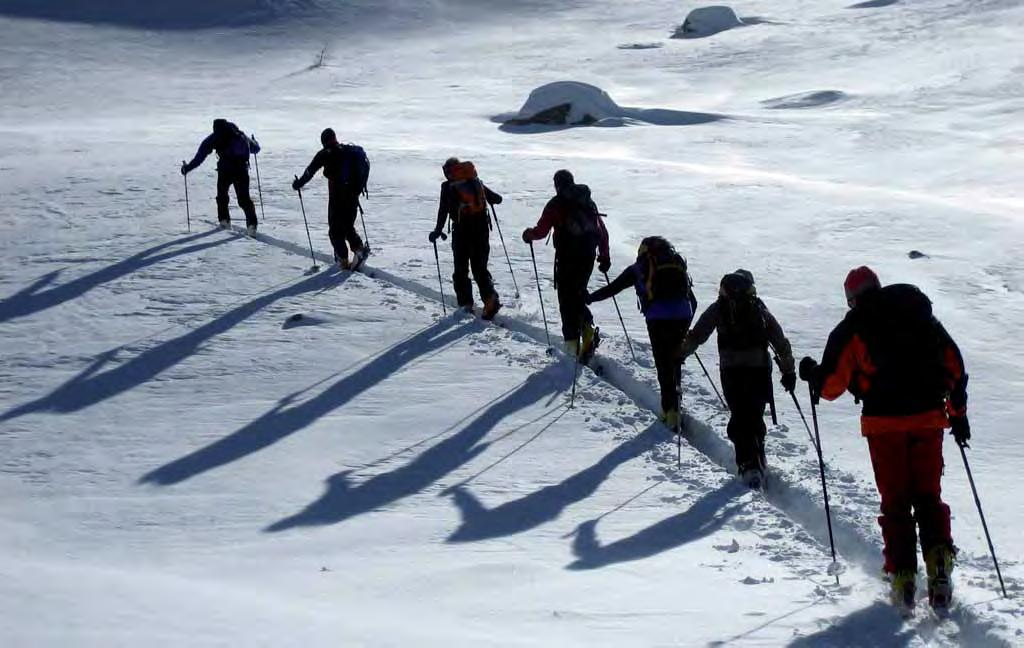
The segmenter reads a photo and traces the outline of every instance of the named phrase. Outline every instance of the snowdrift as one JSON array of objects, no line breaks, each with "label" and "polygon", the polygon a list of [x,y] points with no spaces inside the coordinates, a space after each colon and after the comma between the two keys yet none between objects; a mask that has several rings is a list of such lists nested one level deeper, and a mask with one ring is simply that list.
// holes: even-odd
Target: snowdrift
[{"label": "snowdrift", "polygon": [[251,25],[269,22],[292,16],[307,14],[319,6],[318,0],[218,0],[211,2],[204,0],[88,0],[0,0],[0,15],[14,17],[73,22],[92,23],[161,30],[172,30]]},{"label": "snowdrift", "polygon": [[770,109],[803,109],[819,107],[845,101],[850,98],[846,93],[836,90],[820,90],[794,94],[763,100],[761,104]]},{"label": "snowdrift", "polygon": [[532,91],[523,105],[517,112],[497,115],[492,120],[502,124],[502,129],[512,131],[526,130],[532,132],[578,126],[622,126],[637,122],[642,122],[657,125],[689,125],[706,123],[722,119],[724,115],[661,109],[632,108],[619,106],[604,90],[589,84],[570,81],[563,81],[546,84]]},{"label": "snowdrift", "polygon": [[725,6],[710,6],[695,9],[690,12],[684,22],[673,33],[672,38],[683,39],[704,38],[731,29],[746,26],[745,22],[739,18],[732,8]]}]

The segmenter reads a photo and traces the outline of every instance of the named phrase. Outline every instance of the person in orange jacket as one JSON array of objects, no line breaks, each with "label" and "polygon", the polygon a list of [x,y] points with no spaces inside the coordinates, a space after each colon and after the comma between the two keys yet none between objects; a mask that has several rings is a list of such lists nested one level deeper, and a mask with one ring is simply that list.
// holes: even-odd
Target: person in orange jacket
[{"label": "person in orange jacket", "polygon": [[913,607],[917,572],[917,533],[926,564],[929,601],[934,608],[948,608],[952,594],[951,572],[956,551],[950,530],[950,510],[941,497],[943,429],[949,427],[957,443],[965,447],[971,435],[966,408],[968,378],[960,351],[941,323],[934,317],[930,300],[915,285],[897,284],[882,287],[875,272],[864,266],[851,270],[844,285],[850,311],[830,335],[820,365],[808,356],[800,362],[799,376],[809,383],[814,402],[820,396],[833,401],[849,390],[862,405],[861,432],[866,437],[881,503],[879,520],[884,544],[885,572],[890,576],[892,603],[905,608]]}]

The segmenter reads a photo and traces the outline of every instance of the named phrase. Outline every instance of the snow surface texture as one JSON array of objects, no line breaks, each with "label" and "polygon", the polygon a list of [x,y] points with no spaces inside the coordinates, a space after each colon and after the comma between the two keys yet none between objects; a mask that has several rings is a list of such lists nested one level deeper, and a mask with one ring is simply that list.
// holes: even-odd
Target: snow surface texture
[{"label": "snow surface texture", "polygon": [[724,115],[669,110],[620,107],[606,92],[595,86],[580,82],[562,81],[547,84],[532,91],[524,104],[516,113],[497,115],[492,120],[503,124],[503,129],[514,132],[526,130],[533,132],[571,126],[621,126],[633,123],[644,123],[667,126],[677,126],[702,124],[724,118]]},{"label": "snow surface texture", "polygon": [[[784,23],[632,52],[608,45],[660,39],[676,2],[530,3],[542,11],[510,13],[506,3],[376,2],[353,29],[351,4],[317,3],[318,20],[272,21],[231,29],[135,31],[94,19],[66,24],[0,17],[0,331],[0,646],[283,646],[1020,645],[1024,637],[1020,502],[1005,476],[1019,473],[1024,350],[1012,337],[1024,324],[1020,92],[1019,2],[925,0],[851,12],[847,2],[789,0],[735,5],[744,14],[768,9]],[[971,374],[972,464],[1011,596],[1001,600],[961,460],[949,445],[944,488],[961,557],[955,574],[958,603],[948,619],[901,618],[883,601],[874,484],[853,401],[823,404],[819,413],[840,569],[835,586],[814,450],[792,402],[778,392],[780,423],[769,430],[770,487],[766,495],[748,492],[735,481],[724,413],[701,371],[688,362],[682,379],[688,430],[680,450],[654,416],[659,404],[643,322],[626,294],[619,301],[639,359],[633,363],[612,304],[597,304],[603,376],[581,372],[574,409],[566,408],[573,369],[563,354],[549,357],[529,249],[515,235],[535,221],[562,166],[591,186],[610,227],[614,274],[628,263],[643,235],[662,233],[685,251],[702,305],[713,299],[722,273],[746,266],[800,354],[819,355],[829,330],[846,312],[840,284],[848,268],[868,262],[886,280],[918,283],[961,345]],[[497,213],[522,295],[517,300],[496,239],[491,267],[506,305],[499,327],[442,313],[433,250],[425,241],[433,224],[441,162],[451,154],[474,160],[488,185],[506,196]],[[365,217],[374,249],[365,274],[314,273],[291,177],[309,162],[325,125],[367,148],[374,163]],[[520,102],[525,91],[568,76],[628,103],[732,116],[683,128],[559,129],[512,137],[485,117]],[[266,216],[255,239],[214,229],[213,160],[189,176],[191,232],[186,232],[181,159],[190,156],[215,116],[227,116],[258,136]],[[304,193],[318,264],[328,264],[325,187],[318,177]],[[549,247],[535,247],[551,332],[558,331]],[[450,309],[451,250],[442,244],[440,262]],[[715,376],[715,347],[700,352]]]}]

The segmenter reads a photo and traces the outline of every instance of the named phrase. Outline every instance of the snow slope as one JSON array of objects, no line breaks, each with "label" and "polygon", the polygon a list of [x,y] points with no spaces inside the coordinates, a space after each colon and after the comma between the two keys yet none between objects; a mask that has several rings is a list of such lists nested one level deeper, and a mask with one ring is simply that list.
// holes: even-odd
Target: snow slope
[{"label": "snow slope", "polygon": [[[0,399],[0,642],[4,645],[533,645],[1015,645],[1023,638],[1019,502],[1004,480],[1018,467],[1022,353],[1011,334],[1024,323],[1020,174],[1020,5],[1009,1],[903,3],[854,9],[841,2],[734,2],[736,14],[765,16],[763,25],[641,50],[618,50],[615,43],[660,41],[686,16],[673,2],[534,4],[512,11],[497,3],[380,3],[352,28],[350,9],[317,2],[319,18],[236,25],[231,12],[199,26],[184,12],[174,30],[142,31],[123,27],[168,25],[158,11],[116,21],[97,13],[68,23],[27,20],[0,2],[0,135],[1,328]],[[852,401],[823,406],[820,412],[840,561],[846,570],[834,586],[813,452],[795,410],[781,398],[768,449],[775,479],[767,497],[741,490],[731,478],[725,418],[699,369],[687,365],[683,388],[690,429],[680,454],[652,414],[658,402],[642,322],[628,295],[620,301],[641,361],[632,363],[611,304],[600,304],[603,378],[583,372],[574,409],[566,408],[572,368],[562,356],[548,357],[529,253],[516,234],[535,221],[558,167],[570,167],[608,214],[615,270],[628,261],[644,234],[663,233],[685,250],[704,305],[724,272],[747,266],[800,353],[817,354],[844,309],[840,284],[849,267],[869,262],[887,280],[921,284],[963,349],[971,373],[972,463],[1012,597],[999,600],[964,471],[948,448],[945,486],[963,559],[956,577],[961,602],[949,620],[900,619],[881,601],[875,492]],[[503,329],[441,314],[433,256],[424,238],[433,221],[440,162],[452,154],[474,160],[487,183],[507,198],[497,211],[522,295],[516,300],[494,236],[492,271],[507,304]],[[310,273],[301,215],[288,181],[309,162],[325,125],[367,148],[374,164],[367,213],[374,276]],[[256,241],[213,230],[213,163],[189,176],[193,231],[185,233],[178,162],[190,156],[215,116],[228,116],[259,138],[266,217]],[[603,89],[623,103],[731,117],[690,125],[504,133],[489,120],[539,86],[568,77]],[[318,179],[305,194],[315,247],[325,259],[324,188]],[[554,312],[549,248],[537,248],[548,315]],[[290,3],[261,4],[283,16]],[[310,325],[285,326],[299,312]]]}]

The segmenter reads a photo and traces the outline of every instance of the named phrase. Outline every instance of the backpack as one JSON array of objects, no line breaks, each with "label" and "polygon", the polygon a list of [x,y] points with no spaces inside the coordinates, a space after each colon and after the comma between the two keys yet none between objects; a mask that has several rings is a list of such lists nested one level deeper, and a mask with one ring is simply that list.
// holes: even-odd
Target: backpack
[{"label": "backpack", "polygon": [[600,226],[598,220],[601,216],[596,205],[592,199],[590,190],[587,185],[577,184],[566,188],[558,195],[565,200],[567,207],[565,217],[556,232],[556,247],[567,247],[583,255],[592,255],[600,240]]},{"label": "backpack", "polygon": [[356,145],[350,144],[339,144],[328,149],[329,153],[328,160],[324,167],[324,176],[330,180],[352,187],[356,192],[365,194],[370,168],[370,163],[364,149]]},{"label": "backpack", "polygon": [[233,122],[225,122],[224,129],[217,135],[221,138],[216,147],[219,158],[237,162],[243,160],[247,162],[250,154],[250,140]]},{"label": "backpack", "polygon": [[636,289],[641,311],[646,312],[649,305],[656,302],[663,303],[690,301],[692,281],[688,274],[686,261],[666,239],[659,237],[647,237],[640,244],[636,263],[637,273]]},{"label": "backpack", "polygon": [[753,280],[745,272],[736,272],[724,276],[721,282],[718,301],[719,309],[719,320],[718,331],[720,348],[735,349],[766,348],[768,341],[768,333],[763,310],[764,306],[757,296]]},{"label": "backpack", "polygon": [[448,170],[449,186],[457,204],[456,214],[459,219],[464,216],[475,217],[485,217],[488,212],[486,193],[483,184],[479,179],[473,162],[465,161],[451,166]]}]

